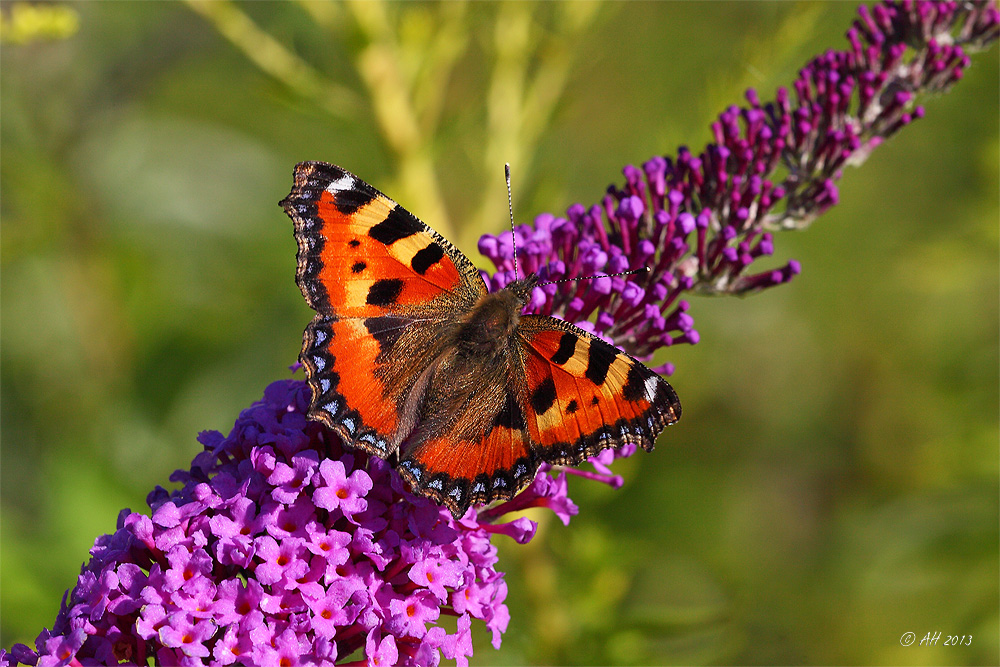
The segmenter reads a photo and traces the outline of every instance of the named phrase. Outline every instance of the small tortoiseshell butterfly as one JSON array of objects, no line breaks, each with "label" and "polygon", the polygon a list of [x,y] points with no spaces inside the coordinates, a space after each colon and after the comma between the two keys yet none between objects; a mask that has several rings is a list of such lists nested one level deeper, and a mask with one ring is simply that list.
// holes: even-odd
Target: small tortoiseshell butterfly
[{"label": "small tortoiseshell butterfly", "polygon": [[552,317],[521,313],[538,279],[533,274],[491,294],[472,262],[439,234],[370,185],[345,170],[323,162],[302,162],[295,167],[293,189],[281,204],[293,221],[297,245],[297,282],[308,303],[317,313],[305,330],[301,355],[313,396],[309,416],[326,424],[351,445],[393,463],[412,490],[447,506],[458,518],[472,505],[507,499],[533,478],[541,462],[576,465],[603,449],[634,443],[649,452],[662,428],[677,421],[682,411],[676,393],[666,381],[627,354],[582,329]]}]

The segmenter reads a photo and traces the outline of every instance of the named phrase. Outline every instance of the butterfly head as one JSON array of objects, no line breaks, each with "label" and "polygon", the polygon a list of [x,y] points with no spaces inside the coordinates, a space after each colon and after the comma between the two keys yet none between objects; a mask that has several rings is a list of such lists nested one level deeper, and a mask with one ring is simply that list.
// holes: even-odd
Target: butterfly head
[{"label": "butterfly head", "polygon": [[532,291],[538,282],[538,277],[534,274],[530,274],[526,277],[521,279],[517,279],[508,284],[503,291],[507,291],[515,295],[520,303],[521,310],[529,301]]}]

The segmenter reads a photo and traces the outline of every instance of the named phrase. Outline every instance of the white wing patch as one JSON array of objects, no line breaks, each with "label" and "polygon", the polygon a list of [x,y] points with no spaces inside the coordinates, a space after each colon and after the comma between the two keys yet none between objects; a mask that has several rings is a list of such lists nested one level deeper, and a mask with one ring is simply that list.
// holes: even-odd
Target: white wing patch
[{"label": "white wing patch", "polygon": [[330,182],[326,189],[329,193],[334,194],[339,191],[351,190],[355,188],[355,179],[349,174],[345,173],[344,175],[337,179]]},{"label": "white wing patch", "polygon": [[650,402],[654,402],[656,391],[660,377],[654,375],[646,379],[644,384],[646,397]]}]

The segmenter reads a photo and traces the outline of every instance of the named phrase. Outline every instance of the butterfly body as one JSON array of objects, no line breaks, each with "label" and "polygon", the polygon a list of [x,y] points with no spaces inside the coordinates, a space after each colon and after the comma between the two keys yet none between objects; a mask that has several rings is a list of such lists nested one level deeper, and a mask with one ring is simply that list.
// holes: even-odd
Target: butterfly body
[{"label": "butterfly body", "polygon": [[474,266],[460,251],[393,201],[348,172],[327,163],[309,162],[297,165],[292,193],[281,203],[294,222],[299,249],[297,283],[317,315],[306,329],[301,356],[314,395],[310,416],[327,424],[352,446],[393,462],[414,491],[436,499],[459,516],[472,504],[507,499],[532,478],[541,462],[577,464],[603,449],[633,443],[650,450],[660,429],[680,418],[680,405],[672,388],[652,371],[606,342],[564,321],[523,312],[537,281],[532,275],[491,294]]}]

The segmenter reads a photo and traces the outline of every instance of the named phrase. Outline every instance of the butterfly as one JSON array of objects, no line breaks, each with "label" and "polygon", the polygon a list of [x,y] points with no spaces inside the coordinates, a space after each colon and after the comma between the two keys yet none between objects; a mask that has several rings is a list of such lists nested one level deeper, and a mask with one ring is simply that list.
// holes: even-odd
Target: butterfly
[{"label": "butterfly", "polygon": [[656,373],[609,343],[563,320],[522,312],[539,279],[532,274],[492,293],[471,261],[438,233],[366,182],[339,167],[322,162],[302,162],[295,167],[293,189],[280,203],[293,222],[297,246],[297,285],[316,315],[306,328],[300,356],[313,395],[308,417],[321,421],[353,447],[393,463],[413,492],[436,500],[459,518],[473,505],[509,499],[534,477],[541,463],[577,465],[601,450],[631,443],[650,451],[659,432],[679,419],[682,410],[674,389]]}]

